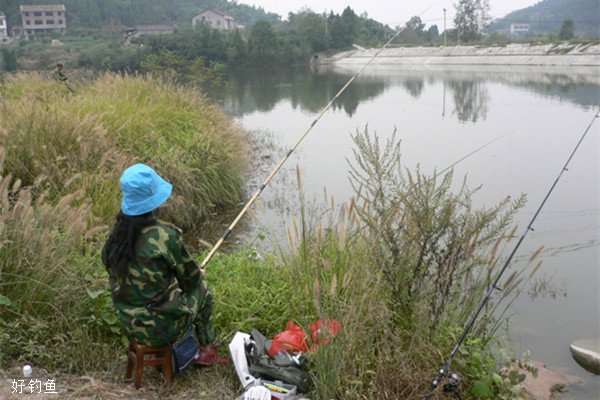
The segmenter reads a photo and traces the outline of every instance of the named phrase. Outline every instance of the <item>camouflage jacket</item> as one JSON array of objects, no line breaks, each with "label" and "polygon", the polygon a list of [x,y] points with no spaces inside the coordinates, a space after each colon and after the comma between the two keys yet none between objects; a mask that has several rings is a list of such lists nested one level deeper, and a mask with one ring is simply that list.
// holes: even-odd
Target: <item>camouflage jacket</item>
[{"label": "camouflage jacket", "polygon": [[68,78],[60,69],[56,68],[55,68],[52,74],[53,79],[58,82],[64,82],[68,80]]},{"label": "camouflage jacket", "polygon": [[[113,299],[123,332],[129,339],[145,345],[156,346],[165,346],[165,335],[171,343],[187,332],[190,327],[190,320],[198,311],[205,293],[201,293],[202,279],[198,266],[185,249],[181,231],[175,226],[162,222],[143,229],[136,244],[137,262],[129,266],[128,275],[121,278],[111,275],[109,279]],[[145,305],[151,310],[154,319],[149,313]]]}]

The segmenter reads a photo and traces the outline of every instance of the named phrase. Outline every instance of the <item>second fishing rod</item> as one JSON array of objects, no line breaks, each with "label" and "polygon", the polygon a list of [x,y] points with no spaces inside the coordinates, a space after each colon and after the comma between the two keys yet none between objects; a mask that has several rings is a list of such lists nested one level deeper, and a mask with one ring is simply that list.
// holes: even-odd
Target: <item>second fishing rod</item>
[{"label": "second fishing rod", "polygon": [[[528,233],[533,230],[532,226],[554,190],[565,171],[566,172],[571,161],[596,120],[600,117],[600,108],[596,113],[580,138],[572,152],[534,214],[532,218],[512,250],[496,278],[490,286],[478,308],[471,318],[468,322],[459,339],[452,350],[450,355],[441,368],[432,383],[427,393],[423,396],[423,400],[428,400],[448,373],[452,362],[459,349],[466,337],[474,326],[475,322],[489,300],[495,290],[500,290],[498,285],[501,278],[509,266],[514,256]],[[457,383],[453,383],[453,387],[449,390],[456,393]]]}]

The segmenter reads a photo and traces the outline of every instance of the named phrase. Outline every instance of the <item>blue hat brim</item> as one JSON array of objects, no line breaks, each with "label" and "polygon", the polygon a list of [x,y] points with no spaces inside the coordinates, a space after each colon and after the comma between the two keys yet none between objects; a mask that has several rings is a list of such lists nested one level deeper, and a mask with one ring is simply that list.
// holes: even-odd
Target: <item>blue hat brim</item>
[{"label": "blue hat brim", "polygon": [[132,204],[133,203],[126,203],[124,199],[121,204],[121,209],[124,214],[130,216],[136,216],[148,213],[160,207],[170,196],[172,192],[172,185],[158,175],[158,181],[159,183],[156,188],[156,192],[150,197],[140,202]]}]

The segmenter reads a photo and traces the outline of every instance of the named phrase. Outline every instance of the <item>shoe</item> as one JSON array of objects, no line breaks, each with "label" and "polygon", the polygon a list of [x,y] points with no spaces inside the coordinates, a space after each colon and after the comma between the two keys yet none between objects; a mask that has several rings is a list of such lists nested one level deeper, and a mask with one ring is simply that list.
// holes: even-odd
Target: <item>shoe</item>
[{"label": "shoe", "polygon": [[201,346],[199,352],[194,361],[195,364],[203,366],[224,365],[230,365],[230,360],[226,358],[219,355],[216,349],[212,344],[207,346]]}]

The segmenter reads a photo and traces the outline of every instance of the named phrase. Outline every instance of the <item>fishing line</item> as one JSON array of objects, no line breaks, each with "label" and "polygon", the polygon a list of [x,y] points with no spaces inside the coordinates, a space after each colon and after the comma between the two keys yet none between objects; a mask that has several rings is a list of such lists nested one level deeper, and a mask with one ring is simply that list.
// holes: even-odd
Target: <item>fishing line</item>
[{"label": "fishing line", "polygon": [[526,228],[519,239],[499,273],[495,280],[488,290],[479,307],[466,326],[460,338],[454,347],[449,357],[443,365],[434,381],[432,383],[427,394],[422,399],[428,400],[431,396],[449,370],[450,365],[454,357],[462,343],[473,326],[477,318],[486,304],[489,300],[494,290],[500,290],[497,285],[501,277],[508,267],[511,261],[524,239],[528,232],[533,230],[532,225],[541,211],[565,171],[568,171],[568,166],[578,149],[594,123],[596,119],[600,117],[600,108],[596,113],[566,162],[552,185]]},{"label": "fishing line", "polygon": [[[204,269],[223,243],[231,233],[235,227],[251,206],[257,199],[265,188],[270,182],[275,175],[312,129],[319,121],[323,116],[331,107],[335,101],[350,85],[371,63],[394,39],[398,37],[401,32],[407,28],[406,24],[403,28],[398,30],[369,60],[360,70],[353,75],[350,79],[338,92],[321,111],[315,119],[292,147],[280,161],[245,205],[237,216],[225,231],[221,238],[217,242],[200,265],[200,270]],[[425,13],[438,3],[436,2],[427,7],[419,16],[419,17]]]},{"label": "fishing line", "polygon": [[433,176],[433,178],[435,178],[440,175],[449,170],[461,162],[466,159],[495,142],[501,139],[506,136],[512,132],[510,132],[496,138],[481,146],[464,156],[447,167]]}]

